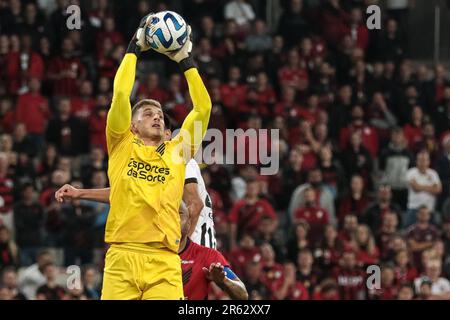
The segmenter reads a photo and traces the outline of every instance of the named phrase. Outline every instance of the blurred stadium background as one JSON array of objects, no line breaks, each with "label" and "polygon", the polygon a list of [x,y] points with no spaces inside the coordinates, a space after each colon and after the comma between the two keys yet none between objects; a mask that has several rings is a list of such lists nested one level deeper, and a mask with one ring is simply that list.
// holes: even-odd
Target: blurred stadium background
[{"label": "blurred stadium background", "polygon": [[[0,299],[99,299],[104,253],[103,232],[108,212],[106,205],[83,201],[63,204],[55,203],[54,192],[65,183],[91,188],[107,187],[104,125],[112,93],[112,81],[127,44],[141,17],[149,12],[168,9],[179,12],[193,27],[196,59],[213,101],[210,128],[268,128],[280,130],[281,169],[276,176],[259,176],[258,165],[236,166],[215,164],[203,167],[203,175],[213,201],[218,247],[247,286],[251,299],[450,299],[450,83],[448,74],[450,53],[450,14],[448,1],[368,0],[284,0],[240,1],[212,0],[134,1],[0,0]],[[173,62],[155,53],[145,53],[140,61],[133,99],[148,97],[161,101],[178,126],[191,108],[184,81]],[[382,30],[366,29],[366,6],[373,4],[381,6]],[[82,271],[82,289],[71,289],[66,287],[66,266],[79,265]],[[81,5],[81,30],[68,30],[66,7],[71,4]],[[366,288],[367,266],[381,266],[381,290]],[[217,287],[211,287],[210,299],[226,299]],[[231,236],[230,228],[237,228],[236,238]],[[442,184],[442,191],[431,187]],[[251,145],[245,152],[255,152]]]}]

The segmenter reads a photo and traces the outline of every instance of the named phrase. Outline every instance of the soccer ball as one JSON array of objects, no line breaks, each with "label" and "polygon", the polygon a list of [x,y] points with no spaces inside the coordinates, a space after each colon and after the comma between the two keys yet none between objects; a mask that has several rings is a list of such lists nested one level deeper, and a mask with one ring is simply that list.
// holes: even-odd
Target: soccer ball
[{"label": "soccer ball", "polygon": [[151,16],[150,23],[145,28],[145,42],[154,50],[161,53],[172,52],[181,48],[187,40],[187,24],[181,16],[175,12],[171,11],[161,11]]}]

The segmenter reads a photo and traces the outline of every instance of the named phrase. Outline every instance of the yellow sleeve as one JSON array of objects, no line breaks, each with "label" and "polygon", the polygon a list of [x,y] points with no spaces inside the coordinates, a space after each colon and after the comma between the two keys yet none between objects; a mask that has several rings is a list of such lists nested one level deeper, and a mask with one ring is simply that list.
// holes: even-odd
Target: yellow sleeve
[{"label": "yellow sleeve", "polygon": [[184,73],[187,80],[189,91],[193,104],[193,108],[184,121],[182,125],[181,131],[189,134],[189,139],[182,139],[183,142],[190,151],[189,159],[193,157],[201,144],[206,133],[209,121],[212,103],[207,90],[196,68],[191,68]]},{"label": "yellow sleeve", "polygon": [[130,129],[131,121],[131,112],[130,97],[133,86],[134,85],[136,64],[137,59],[136,54],[126,53],[118,69],[114,79],[112,104],[107,116],[107,122],[106,129],[107,136],[110,135],[119,136],[124,134]]}]

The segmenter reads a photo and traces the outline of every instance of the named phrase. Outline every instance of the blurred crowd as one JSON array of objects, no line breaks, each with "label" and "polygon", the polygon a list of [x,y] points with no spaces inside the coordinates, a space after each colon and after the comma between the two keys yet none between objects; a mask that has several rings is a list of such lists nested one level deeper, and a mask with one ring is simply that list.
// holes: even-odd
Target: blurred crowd
[{"label": "blurred crowd", "polygon": [[[445,65],[422,64],[411,59],[407,22],[410,9],[408,1],[387,0],[381,30],[367,30],[365,8],[378,1],[334,0],[281,0],[278,24],[269,23],[266,1],[214,0],[150,1],[93,1],[0,0],[0,299],[99,299],[105,246],[103,236],[109,205],[79,200],[62,204],[55,201],[54,192],[66,182],[84,188],[108,187],[105,132],[106,117],[111,100],[114,75],[141,17],[150,12],[176,8],[193,27],[195,58],[213,101],[210,128],[277,129],[281,135],[271,144],[280,148],[280,171],[274,176],[260,176],[260,165],[203,165],[202,173],[213,203],[218,247],[246,285],[251,299],[290,299],[294,300],[347,299],[450,299],[450,83]],[[176,65],[163,56],[152,52],[141,55],[132,101],[147,97],[160,101],[179,127],[191,108],[187,86]],[[66,25],[68,4],[81,4],[81,30],[69,30]],[[68,286],[67,266],[80,265],[81,286]],[[211,287],[210,299],[225,299],[218,287]],[[246,155],[258,151],[256,146],[244,143]],[[369,277],[379,271],[379,282]]]}]

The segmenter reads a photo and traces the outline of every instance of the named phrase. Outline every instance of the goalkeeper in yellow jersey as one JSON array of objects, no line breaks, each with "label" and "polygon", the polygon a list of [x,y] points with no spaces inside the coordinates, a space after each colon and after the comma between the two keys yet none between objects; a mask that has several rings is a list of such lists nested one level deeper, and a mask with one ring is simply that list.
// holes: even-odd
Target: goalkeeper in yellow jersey
[{"label": "goalkeeper in yellow jersey", "polygon": [[183,299],[181,264],[178,252],[181,235],[179,209],[182,198],[186,162],[193,156],[203,139],[208,125],[211,107],[211,100],[196,68],[191,53],[190,29],[188,26],[188,40],[181,49],[166,55],[178,63],[187,80],[193,108],[183,123],[181,130],[188,134],[180,134],[170,141],[164,142],[164,126],[163,111],[159,102],[148,99],[139,101],[131,109],[130,96],[135,79],[136,62],[141,52],[149,49],[141,38],[143,34],[143,28],[148,19],[144,18],[131,42],[115,76],[112,103],[107,118],[106,134],[109,159],[108,174],[111,189],[110,196],[110,208],[105,233],[105,240],[110,246],[106,255],[102,293],[102,299]]}]

